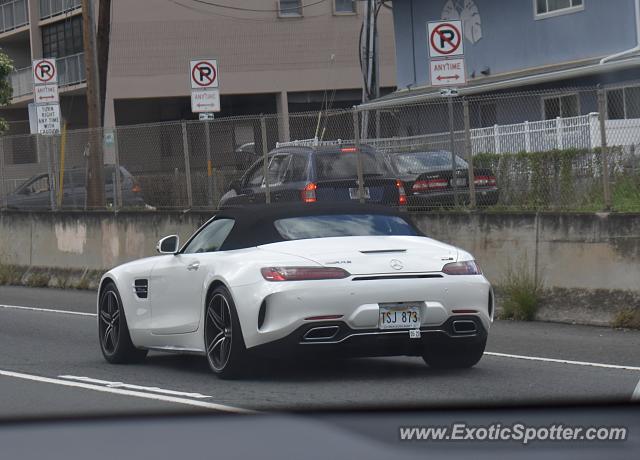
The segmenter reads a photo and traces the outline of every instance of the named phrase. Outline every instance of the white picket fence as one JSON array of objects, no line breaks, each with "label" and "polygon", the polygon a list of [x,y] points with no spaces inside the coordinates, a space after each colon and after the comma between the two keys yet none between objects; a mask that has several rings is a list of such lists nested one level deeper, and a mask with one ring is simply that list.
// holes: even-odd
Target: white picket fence
[{"label": "white picket fence", "polygon": [[[490,153],[539,152],[544,151],[570,149],[587,149],[600,147],[601,141],[598,112],[582,116],[562,118],[506,125],[495,125],[490,127],[471,129],[471,141],[473,154]],[[430,150],[450,150],[450,133],[436,133],[414,136],[377,139],[366,139],[361,141],[382,150],[426,148]],[[605,120],[608,145],[627,146],[640,144],[640,119],[627,119],[623,120]],[[454,136],[457,151],[461,149],[464,138],[464,131],[455,131]]]}]

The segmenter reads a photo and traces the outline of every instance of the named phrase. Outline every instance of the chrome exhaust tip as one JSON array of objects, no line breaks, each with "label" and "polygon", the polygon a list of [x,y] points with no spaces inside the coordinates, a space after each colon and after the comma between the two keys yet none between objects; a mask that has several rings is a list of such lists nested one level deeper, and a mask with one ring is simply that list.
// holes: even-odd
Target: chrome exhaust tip
[{"label": "chrome exhaust tip", "polygon": [[316,327],[309,330],[305,333],[303,337],[303,341],[312,341],[329,340],[333,338],[338,334],[339,330],[339,326],[325,326],[321,327]]},{"label": "chrome exhaust tip", "polygon": [[457,334],[472,334],[477,332],[476,322],[469,320],[457,320],[452,323],[453,332]]}]

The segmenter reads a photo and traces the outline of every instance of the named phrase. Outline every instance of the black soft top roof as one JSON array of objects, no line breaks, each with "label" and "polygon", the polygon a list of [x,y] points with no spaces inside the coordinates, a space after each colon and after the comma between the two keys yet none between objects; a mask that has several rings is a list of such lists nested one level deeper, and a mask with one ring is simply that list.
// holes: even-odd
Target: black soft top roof
[{"label": "black soft top roof", "polygon": [[321,215],[350,214],[376,214],[400,216],[415,228],[407,215],[400,212],[395,208],[387,206],[344,202],[346,203],[336,202],[332,203],[299,203],[243,206],[225,208],[217,213],[215,219],[228,218],[236,220],[233,229],[221,248],[223,250],[241,249],[284,240],[273,225],[274,221],[285,218]]}]

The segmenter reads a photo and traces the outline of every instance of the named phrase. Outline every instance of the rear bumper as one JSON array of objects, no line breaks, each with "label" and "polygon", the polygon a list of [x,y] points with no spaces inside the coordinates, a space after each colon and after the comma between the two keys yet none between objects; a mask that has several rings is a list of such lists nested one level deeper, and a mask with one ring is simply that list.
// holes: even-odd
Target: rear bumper
[{"label": "rear bumper", "polygon": [[[440,192],[431,192],[423,194],[411,195],[407,196],[408,207],[414,207],[450,206],[455,204],[455,200],[453,190],[447,190]],[[499,197],[499,191],[497,187],[491,187],[489,188],[476,188],[476,203],[479,205],[493,205],[497,204]],[[467,188],[458,190],[458,204],[469,204],[470,200],[470,192]]]},{"label": "rear bumper", "polygon": [[[463,342],[470,345],[483,343],[487,338],[488,333],[481,320],[475,315],[455,315],[439,326],[421,326],[420,331],[421,338],[410,338],[408,330],[386,331],[377,329],[359,330],[353,329],[343,322],[318,322],[303,325],[287,336],[278,340],[252,348],[253,353],[270,357],[291,357],[311,355],[331,355],[343,357],[407,356],[421,356],[426,348],[440,348],[445,349],[452,344]],[[474,332],[455,332],[453,324],[460,321],[474,324],[475,328]],[[309,339],[310,332],[317,329],[327,330],[327,337]],[[334,329],[336,335],[331,335]]]}]

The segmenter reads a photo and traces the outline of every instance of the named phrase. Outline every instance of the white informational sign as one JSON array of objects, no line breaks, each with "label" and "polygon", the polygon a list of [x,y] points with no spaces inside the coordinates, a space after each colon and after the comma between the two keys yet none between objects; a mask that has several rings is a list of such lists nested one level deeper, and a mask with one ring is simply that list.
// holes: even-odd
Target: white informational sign
[{"label": "white informational sign", "polygon": [[429,22],[427,27],[428,31],[429,53],[431,58],[460,56],[464,54],[463,45],[462,22],[458,20],[450,21]]},{"label": "white informational sign", "polygon": [[36,107],[35,103],[29,103],[28,106],[28,110],[30,130],[30,134],[38,134],[38,127]]},{"label": "white informational sign", "polygon": [[219,83],[217,61],[216,59],[204,59],[202,60],[192,60],[190,63],[190,69],[191,89],[198,89],[219,88]]},{"label": "white informational sign", "polygon": [[60,108],[59,104],[44,104],[42,105],[36,105],[36,109],[38,130],[38,134],[47,135],[60,135]]},{"label": "white informational sign", "polygon": [[55,58],[48,58],[46,59],[42,59],[34,60],[32,66],[33,70],[34,84],[36,85],[51,84],[56,84],[57,86],[58,77],[56,65]]},{"label": "white informational sign", "polygon": [[220,112],[220,100],[219,91],[210,89],[197,90],[193,89],[191,93],[191,102],[192,112],[196,113],[211,112]]},{"label": "white informational sign", "polygon": [[430,60],[430,77],[432,86],[456,86],[466,84],[466,71],[464,58],[458,58],[454,59]]},{"label": "white informational sign", "polygon": [[59,103],[59,95],[58,88],[57,84],[51,84],[49,85],[34,85],[34,99],[36,104],[44,104]]},{"label": "white informational sign", "polygon": [[209,121],[214,120],[214,113],[199,113],[199,120],[202,121]]}]

